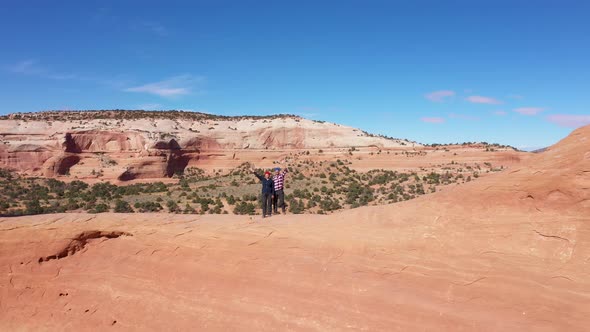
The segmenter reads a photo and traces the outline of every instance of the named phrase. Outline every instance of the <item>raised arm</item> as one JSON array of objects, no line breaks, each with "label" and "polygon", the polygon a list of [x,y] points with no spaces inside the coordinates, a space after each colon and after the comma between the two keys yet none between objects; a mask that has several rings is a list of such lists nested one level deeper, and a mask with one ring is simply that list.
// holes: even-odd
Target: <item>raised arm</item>
[{"label": "raised arm", "polygon": [[250,166],[250,172],[256,176],[259,180],[262,180],[262,177],[256,173],[255,168],[252,166]]},{"label": "raised arm", "polygon": [[252,174],[254,174],[261,182],[264,178],[263,176],[258,174],[253,170],[252,169]]}]

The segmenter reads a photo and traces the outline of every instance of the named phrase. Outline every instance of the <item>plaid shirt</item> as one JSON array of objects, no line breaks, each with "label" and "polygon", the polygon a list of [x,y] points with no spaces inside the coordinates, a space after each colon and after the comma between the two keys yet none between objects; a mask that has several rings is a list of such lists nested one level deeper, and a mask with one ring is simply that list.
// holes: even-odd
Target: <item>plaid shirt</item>
[{"label": "plaid shirt", "polygon": [[288,172],[287,169],[285,169],[282,171],[277,175],[275,175],[273,176],[274,186],[275,191],[282,190],[284,189],[284,178],[287,172]]}]

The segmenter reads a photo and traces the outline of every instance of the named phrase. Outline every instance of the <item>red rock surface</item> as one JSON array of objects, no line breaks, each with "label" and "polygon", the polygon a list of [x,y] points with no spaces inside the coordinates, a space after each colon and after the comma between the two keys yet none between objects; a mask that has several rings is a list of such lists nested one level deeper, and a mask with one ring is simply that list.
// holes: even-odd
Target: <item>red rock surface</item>
[{"label": "red rock surface", "polygon": [[169,117],[118,119],[116,114],[111,118],[93,118],[93,116],[106,116],[110,112],[57,112],[50,116],[45,113],[27,114],[18,119],[13,115],[0,118],[0,167],[8,167],[29,175],[40,175],[48,177],[59,177],[67,174],[80,179],[96,179],[98,172],[106,180],[124,180],[167,177],[188,167],[212,168],[212,159],[226,161],[231,168],[251,159],[244,160],[243,156],[257,156],[270,151],[277,157],[307,149],[347,149],[352,146],[381,148],[412,147],[421,145],[405,141],[374,137],[350,127],[304,119],[296,116],[279,116],[263,118],[234,117],[200,118],[197,114],[195,119]]},{"label": "red rock surface", "polygon": [[[193,120],[184,118],[139,118],[120,120],[115,113],[111,118],[95,119],[86,112],[56,112],[50,116],[45,113],[31,113],[20,119],[12,115],[0,118],[0,167],[7,167],[27,175],[51,177],[66,180],[79,179],[87,181],[125,181],[167,178],[190,167],[198,167],[208,172],[229,171],[248,161],[262,167],[273,167],[272,161],[281,161],[298,156],[312,161],[346,159],[352,162],[351,168],[362,171],[378,168],[403,171],[434,167],[452,162],[468,164],[490,162],[496,167],[508,167],[528,158],[529,154],[507,149],[489,152],[480,146],[459,146],[436,149],[403,140],[372,136],[357,129],[336,124],[309,120],[293,116],[283,116],[264,118],[227,117],[218,119]],[[105,112],[89,112],[102,117],[111,113]],[[353,146],[356,150],[352,156],[349,151]]]},{"label": "red rock surface", "polygon": [[326,330],[570,331],[585,331],[590,323],[590,148],[590,127],[584,127],[541,154],[509,170],[463,186],[394,205],[356,209],[330,215],[278,216],[263,220],[258,217],[127,214],[70,214],[0,219],[0,330],[93,330],[111,328],[126,330]]}]

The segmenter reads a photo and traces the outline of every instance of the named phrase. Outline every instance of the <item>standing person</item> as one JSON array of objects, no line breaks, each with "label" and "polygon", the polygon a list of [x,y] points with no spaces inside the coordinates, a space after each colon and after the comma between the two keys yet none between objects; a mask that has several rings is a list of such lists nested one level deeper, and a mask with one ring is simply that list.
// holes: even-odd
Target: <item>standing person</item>
[{"label": "standing person", "polygon": [[274,190],[275,192],[273,200],[273,209],[275,214],[278,214],[278,207],[281,207],[283,215],[286,211],[284,199],[284,178],[288,171],[286,167],[283,171],[278,167],[274,169],[275,173],[273,177],[274,185]]},{"label": "standing person", "polygon": [[262,204],[263,218],[268,216],[270,217],[272,213],[272,202],[274,194],[274,183],[271,177],[271,173],[268,171],[264,172],[264,177],[256,173],[254,169],[251,169],[252,173],[261,181],[262,187]]}]

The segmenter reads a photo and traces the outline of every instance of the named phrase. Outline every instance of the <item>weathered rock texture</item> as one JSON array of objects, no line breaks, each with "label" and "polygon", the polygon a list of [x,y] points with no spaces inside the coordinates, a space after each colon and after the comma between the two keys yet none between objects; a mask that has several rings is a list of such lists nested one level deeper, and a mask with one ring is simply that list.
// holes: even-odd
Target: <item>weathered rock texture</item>
[{"label": "weathered rock texture", "polygon": [[330,123],[309,120],[289,115],[262,117],[221,117],[199,113],[119,111],[104,111],[100,112],[54,112],[10,115],[0,118],[0,167],[8,167],[28,174],[52,177],[69,174],[78,178],[93,178],[99,175],[106,179],[130,180],[140,178],[160,178],[183,172],[186,167],[210,166],[209,159],[237,161],[230,164],[236,166],[238,160],[248,161],[253,154],[263,151],[287,151],[311,149],[328,149],[356,147],[369,147],[384,148],[421,146],[407,141],[372,136],[357,129]]},{"label": "weathered rock texture", "polygon": [[586,331],[590,320],[590,127],[581,128],[546,152],[533,157],[517,167],[453,189],[393,205],[355,209],[331,215],[277,216],[265,220],[238,216],[72,214],[0,219],[0,330],[92,330],[110,328],[126,330],[241,330],[245,331],[296,330],[333,331],[337,330],[406,331],[434,330],[463,331]]}]

